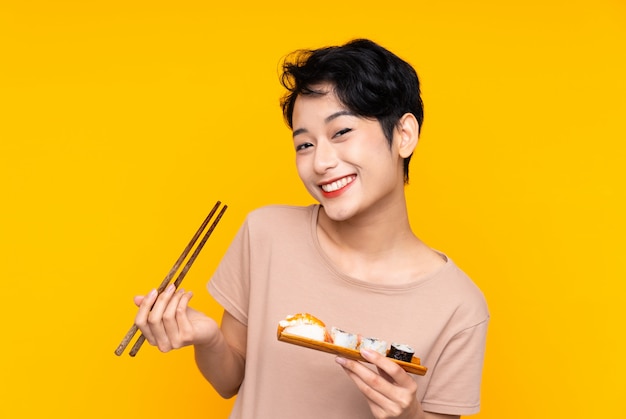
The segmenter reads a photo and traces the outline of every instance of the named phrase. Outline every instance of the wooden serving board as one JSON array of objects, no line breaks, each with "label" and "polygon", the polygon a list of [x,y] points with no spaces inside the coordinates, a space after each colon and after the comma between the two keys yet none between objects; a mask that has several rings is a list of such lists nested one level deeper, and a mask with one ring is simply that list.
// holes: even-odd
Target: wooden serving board
[{"label": "wooden serving board", "polygon": [[[359,351],[335,345],[331,343],[318,341],[311,339],[283,332],[279,329],[277,334],[278,340],[284,342],[308,348],[333,354],[347,358],[360,361],[367,362],[361,355]],[[414,356],[411,362],[400,361],[392,358],[388,358],[402,367],[407,372],[419,375],[425,375],[428,369],[420,364],[420,359]]]}]

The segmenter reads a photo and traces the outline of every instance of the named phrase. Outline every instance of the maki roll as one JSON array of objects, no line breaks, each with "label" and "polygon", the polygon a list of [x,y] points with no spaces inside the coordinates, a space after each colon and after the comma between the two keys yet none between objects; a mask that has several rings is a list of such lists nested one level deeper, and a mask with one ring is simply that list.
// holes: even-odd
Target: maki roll
[{"label": "maki roll", "polygon": [[386,355],[387,351],[387,344],[385,341],[374,338],[369,337],[365,337],[360,340],[359,349],[369,349],[377,352],[382,355]]},{"label": "maki roll", "polygon": [[332,341],[335,345],[350,349],[356,350],[358,343],[358,336],[355,334],[347,332],[335,327],[332,327],[331,332],[331,337]]},{"label": "maki roll", "polygon": [[414,350],[410,346],[403,344],[392,343],[387,355],[387,357],[406,362],[411,362],[414,354]]}]

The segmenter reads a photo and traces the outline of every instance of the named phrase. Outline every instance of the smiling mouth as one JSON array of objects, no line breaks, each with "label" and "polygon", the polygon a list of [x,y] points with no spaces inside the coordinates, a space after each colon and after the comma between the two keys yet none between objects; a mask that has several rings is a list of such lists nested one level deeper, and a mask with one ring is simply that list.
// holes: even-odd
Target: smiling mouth
[{"label": "smiling mouth", "polygon": [[323,191],[328,193],[336,191],[343,188],[355,180],[356,176],[352,175],[350,175],[330,183],[326,184],[320,186]]}]

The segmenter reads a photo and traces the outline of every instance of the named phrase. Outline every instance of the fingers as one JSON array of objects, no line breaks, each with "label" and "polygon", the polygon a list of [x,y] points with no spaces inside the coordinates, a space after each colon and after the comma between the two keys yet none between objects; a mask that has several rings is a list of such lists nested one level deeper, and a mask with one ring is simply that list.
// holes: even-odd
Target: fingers
[{"label": "fingers", "polygon": [[398,365],[384,356],[374,351],[364,350],[361,353],[363,358],[377,367],[378,373],[359,362],[342,358],[337,358],[337,362],[341,365],[357,387],[365,396],[375,417],[401,417],[408,412],[413,412],[417,407],[417,401],[416,397],[417,383]]},{"label": "fingers", "polygon": [[135,318],[135,323],[139,328],[150,344],[155,345],[154,337],[148,325],[147,319],[153,304],[155,303],[158,295],[158,293],[154,288],[149,294],[142,298],[142,301],[140,302],[139,309]]},{"label": "fingers", "polygon": [[181,289],[172,295],[163,314],[163,323],[164,329],[168,338],[171,349],[178,349],[190,343],[193,332],[192,326],[187,316],[187,306],[192,294],[188,293]]},{"label": "fingers", "polygon": [[133,300],[136,306],[139,307],[141,304],[145,297],[146,296],[135,296]]},{"label": "fingers", "polygon": [[[183,342],[180,337],[180,327],[178,323],[180,320],[184,326],[182,327],[189,329],[189,321],[186,317],[185,313],[189,299],[191,298],[191,293],[186,293],[182,290],[175,292],[175,286],[171,283],[159,296],[155,289],[141,300],[135,322],[150,344],[158,347],[161,351],[165,352],[175,348],[181,347]],[[135,301],[139,302],[140,298],[136,298]]]},{"label": "fingers", "polygon": [[363,358],[375,365],[381,374],[386,377],[388,381],[403,387],[411,387],[415,382],[400,366],[386,357],[375,351],[365,349],[360,352]]},{"label": "fingers", "polygon": [[363,393],[370,403],[370,405],[376,406],[382,409],[389,404],[389,398],[385,395],[392,391],[393,385],[382,376],[376,373],[376,372],[357,361],[341,358],[337,358],[337,362],[344,368],[344,370],[356,385],[359,390]]},{"label": "fingers", "polygon": [[193,338],[195,334],[194,328],[188,314],[188,305],[190,300],[193,296],[192,292],[185,292],[181,289],[179,298],[175,309],[177,322],[179,340],[176,343],[174,347],[179,348],[193,343]]},{"label": "fingers", "polygon": [[158,298],[148,315],[148,323],[155,342],[155,344],[163,353],[172,349],[165,327],[162,320],[164,312],[175,291],[175,288],[171,283]]}]

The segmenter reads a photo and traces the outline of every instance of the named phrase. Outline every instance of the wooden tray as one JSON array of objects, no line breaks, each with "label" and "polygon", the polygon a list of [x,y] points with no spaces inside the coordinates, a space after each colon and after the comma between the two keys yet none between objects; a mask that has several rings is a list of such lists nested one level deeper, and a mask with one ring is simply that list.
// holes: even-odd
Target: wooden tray
[{"label": "wooden tray", "polygon": [[[278,340],[284,342],[341,356],[347,358],[360,361],[369,362],[361,356],[359,351],[335,345],[331,343],[318,341],[311,339],[283,332],[281,332],[279,327],[277,334]],[[392,358],[388,358],[402,367],[407,372],[419,375],[425,375],[428,369],[420,364],[420,359],[414,356],[411,362],[400,361]]]}]

